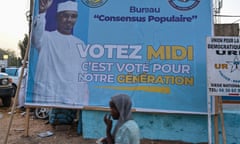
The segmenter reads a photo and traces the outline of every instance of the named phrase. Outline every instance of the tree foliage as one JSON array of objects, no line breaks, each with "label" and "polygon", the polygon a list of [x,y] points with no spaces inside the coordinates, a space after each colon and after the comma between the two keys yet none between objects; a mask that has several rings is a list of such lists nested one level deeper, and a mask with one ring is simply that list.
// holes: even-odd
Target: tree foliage
[{"label": "tree foliage", "polygon": [[7,49],[9,50],[1,49],[0,47],[0,59],[3,60],[4,55],[8,55],[8,60],[7,58],[8,64],[8,66],[18,66],[18,61],[19,61],[16,55],[15,51],[11,50]]},{"label": "tree foliage", "polygon": [[6,55],[8,55],[8,60],[7,58],[9,68],[10,67],[14,66],[15,67],[19,67],[21,64],[21,62],[24,58],[28,45],[29,38],[27,34],[25,34],[23,39],[22,41],[20,40],[18,44],[18,45],[20,52],[20,57],[17,57],[16,52],[12,50],[9,49],[7,50],[0,48],[0,60],[3,60],[3,56]]},{"label": "tree foliage", "polygon": [[24,58],[28,45],[29,38],[27,34],[25,34],[24,37],[25,38],[21,41],[19,41],[18,45],[20,52],[21,59],[25,59]]}]

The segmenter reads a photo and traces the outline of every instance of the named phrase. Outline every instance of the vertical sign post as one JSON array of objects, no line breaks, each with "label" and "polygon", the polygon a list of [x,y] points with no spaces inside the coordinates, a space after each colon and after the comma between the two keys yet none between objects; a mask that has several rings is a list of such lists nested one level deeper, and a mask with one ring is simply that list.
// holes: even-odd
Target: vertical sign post
[{"label": "vertical sign post", "polygon": [[208,88],[207,93],[208,91],[208,97],[213,96],[220,96],[220,104],[219,102],[221,121],[222,119],[222,124],[223,138],[225,144],[226,142],[225,132],[223,124],[222,101],[221,100],[222,96],[240,96],[240,78],[239,74],[240,68],[240,56],[239,52],[240,48],[240,37],[208,37],[207,40],[207,72]]}]

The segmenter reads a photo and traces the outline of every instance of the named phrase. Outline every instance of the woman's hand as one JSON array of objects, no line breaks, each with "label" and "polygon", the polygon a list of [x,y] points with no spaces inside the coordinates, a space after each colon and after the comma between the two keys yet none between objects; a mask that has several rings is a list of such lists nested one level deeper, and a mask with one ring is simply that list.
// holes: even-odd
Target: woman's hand
[{"label": "woman's hand", "polygon": [[108,144],[113,144],[114,142],[114,140],[111,134],[112,124],[111,115],[107,114],[104,116],[104,121],[106,125],[106,136],[108,136],[104,139],[103,140],[102,142],[104,143],[105,142]]},{"label": "woman's hand", "polygon": [[102,144],[108,144],[107,141],[107,136],[105,139],[104,137],[101,141]]},{"label": "woman's hand", "polygon": [[110,134],[111,134],[112,124],[111,115],[107,114],[104,116],[104,121],[106,125],[107,129],[106,128],[107,135]]}]

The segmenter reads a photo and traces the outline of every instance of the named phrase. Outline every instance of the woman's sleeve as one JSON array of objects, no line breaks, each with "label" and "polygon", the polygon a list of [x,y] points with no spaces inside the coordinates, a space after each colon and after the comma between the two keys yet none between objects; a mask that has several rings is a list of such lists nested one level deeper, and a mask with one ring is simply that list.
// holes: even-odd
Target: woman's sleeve
[{"label": "woman's sleeve", "polygon": [[129,129],[127,128],[120,128],[115,137],[115,144],[130,144],[131,138],[131,133]]}]

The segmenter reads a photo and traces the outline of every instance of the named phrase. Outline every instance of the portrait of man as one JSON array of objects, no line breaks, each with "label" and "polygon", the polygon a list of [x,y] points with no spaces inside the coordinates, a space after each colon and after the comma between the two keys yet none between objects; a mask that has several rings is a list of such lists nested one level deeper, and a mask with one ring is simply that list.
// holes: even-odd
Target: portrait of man
[{"label": "portrait of man", "polygon": [[[87,59],[80,57],[80,53],[79,48],[84,48],[85,46],[84,42],[73,34],[75,24],[78,18],[78,3],[74,1],[69,1],[60,2],[56,0],[39,0],[38,7],[38,13],[35,17],[33,22],[32,43],[33,47],[38,51],[38,58],[36,66],[34,79],[33,90],[33,102],[40,103],[64,104],[71,105],[88,105],[88,100],[89,92],[87,83],[79,80],[79,74],[84,73],[82,69],[82,65]],[[45,29],[47,23],[46,14],[53,3],[53,2],[57,3],[55,22],[56,24],[56,29],[51,31]]]}]

